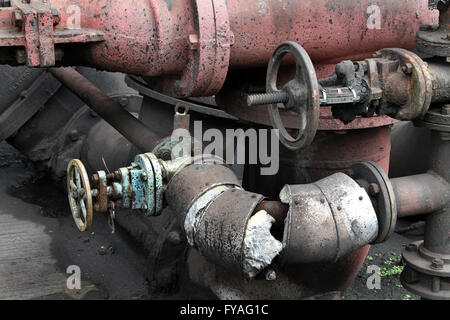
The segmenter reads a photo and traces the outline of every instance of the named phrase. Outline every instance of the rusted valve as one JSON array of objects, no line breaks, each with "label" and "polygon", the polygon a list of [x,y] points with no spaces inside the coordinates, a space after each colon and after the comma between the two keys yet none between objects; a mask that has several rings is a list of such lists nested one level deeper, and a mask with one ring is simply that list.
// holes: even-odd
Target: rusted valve
[{"label": "rusted valve", "polygon": [[87,172],[82,162],[78,159],[74,159],[69,162],[67,173],[67,190],[69,203],[72,215],[78,228],[81,232],[87,231],[91,227],[93,218],[92,192],[91,189]]},{"label": "rusted valve", "polygon": [[163,211],[163,200],[164,182],[168,182],[177,172],[192,163],[195,159],[188,156],[166,161],[159,159],[152,153],[137,155],[129,167],[120,168],[113,173],[107,173],[103,171],[98,171],[92,175],[92,188],[84,164],[78,159],[70,160],[67,171],[67,186],[70,208],[77,227],[81,232],[85,232],[91,227],[93,220],[93,212],[110,213],[111,218],[114,218],[116,209],[125,208],[140,210],[146,216],[157,216]]},{"label": "rusted valve", "polygon": [[[269,113],[272,124],[274,128],[280,130],[280,140],[289,150],[299,150],[311,144],[315,136],[317,130],[320,113],[320,101],[319,86],[313,64],[308,54],[298,43],[292,42],[284,42],[274,52],[270,60],[268,67],[266,81],[266,94],[252,95],[248,96],[248,105],[259,105],[270,104],[269,109]],[[288,83],[280,90],[277,88],[278,72],[283,58],[287,53],[294,57],[296,64],[296,74],[294,79]],[[285,109],[290,110],[298,114],[299,128],[298,132],[294,136],[289,132],[284,125],[280,114],[279,109]]]}]

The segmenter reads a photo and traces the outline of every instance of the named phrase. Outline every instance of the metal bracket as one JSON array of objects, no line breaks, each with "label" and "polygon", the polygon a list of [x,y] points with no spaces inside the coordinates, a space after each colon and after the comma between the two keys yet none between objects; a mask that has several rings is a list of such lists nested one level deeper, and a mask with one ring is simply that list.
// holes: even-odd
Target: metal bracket
[{"label": "metal bracket", "polygon": [[49,67],[55,65],[57,53],[55,48],[55,44],[95,42],[104,40],[104,34],[98,30],[82,29],[56,29],[55,27],[59,22],[59,16],[57,10],[50,7],[50,4],[41,0],[32,0],[27,3],[22,3],[21,1],[11,0],[11,7],[4,8],[0,8],[0,19],[3,21],[10,21],[11,25],[3,25],[0,29],[0,47],[24,47],[24,50],[18,50],[16,59],[19,64],[25,64],[30,67]]}]

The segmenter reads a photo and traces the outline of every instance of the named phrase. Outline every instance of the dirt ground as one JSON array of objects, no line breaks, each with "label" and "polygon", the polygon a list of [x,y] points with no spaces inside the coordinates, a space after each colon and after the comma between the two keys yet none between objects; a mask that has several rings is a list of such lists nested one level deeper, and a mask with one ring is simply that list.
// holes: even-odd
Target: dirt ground
[{"label": "dirt ground", "polygon": [[[0,287],[0,299],[149,299],[148,288],[144,275],[145,252],[119,227],[113,235],[102,215],[95,216],[93,227],[87,234],[81,234],[75,227],[68,206],[65,194],[51,182],[44,177],[37,176],[31,164],[7,143],[3,142],[0,146],[0,214],[0,239],[2,246],[0,253],[0,283],[7,284]],[[399,234],[395,233],[388,242],[372,247],[362,269],[350,289],[346,292],[344,299],[410,300],[419,298],[408,293],[400,284],[399,277],[401,270],[400,254],[402,246],[421,238],[423,231],[422,227],[408,233]],[[69,265],[78,265],[82,271],[83,292],[74,292],[65,289],[67,275],[66,270]],[[371,264],[381,267],[381,289],[368,290],[366,283],[369,276],[367,269]],[[398,228],[404,228],[418,221],[399,221]]]},{"label": "dirt ground", "polygon": [[[394,233],[388,241],[384,243],[372,246],[362,268],[351,286],[347,291],[344,297],[347,300],[417,300],[421,298],[408,292],[400,283],[400,274],[403,269],[401,261],[401,255],[402,247],[414,241],[423,239],[423,226],[407,233]],[[380,289],[368,289],[367,282],[372,273],[368,272],[368,266],[375,265],[380,267],[381,283]],[[406,228],[419,222],[418,220],[400,220],[397,224],[397,230]]]},{"label": "dirt ground", "polygon": [[[87,233],[81,233],[76,229],[68,207],[66,195],[49,181],[36,175],[30,163],[6,143],[0,143],[0,242],[2,246],[0,253],[0,299],[144,299],[148,298],[147,285],[144,275],[145,256],[142,249],[128,238],[125,233],[119,231],[112,235],[102,216],[96,216],[93,228]],[[72,265],[80,266],[81,271],[82,291],[66,290],[67,268]]]}]

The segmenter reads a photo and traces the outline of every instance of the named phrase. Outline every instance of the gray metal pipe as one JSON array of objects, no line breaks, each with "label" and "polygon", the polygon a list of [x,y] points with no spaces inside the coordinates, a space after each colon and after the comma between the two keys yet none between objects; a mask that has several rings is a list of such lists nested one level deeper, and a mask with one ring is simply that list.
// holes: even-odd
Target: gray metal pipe
[{"label": "gray metal pipe", "polygon": [[[450,226],[450,203],[448,202],[445,208],[437,211],[427,217],[424,240],[424,247],[433,252],[443,254],[450,254],[450,238],[449,234]],[[430,169],[441,176],[449,182],[450,182],[450,140],[448,140],[448,136],[442,132],[432,131],[431,135],[432,147],[430,158]],[[447,191],[447,200],[449,199],[448,190]]]},{"label": "gray metal pipe", "polygon": [[448,205],[450,195],[449,192],[449,184],[442,178],[434,174],[424,174],[404,177],[391,179],[396,201],[398,216],[398,218],[431,213],[443,209]]}]

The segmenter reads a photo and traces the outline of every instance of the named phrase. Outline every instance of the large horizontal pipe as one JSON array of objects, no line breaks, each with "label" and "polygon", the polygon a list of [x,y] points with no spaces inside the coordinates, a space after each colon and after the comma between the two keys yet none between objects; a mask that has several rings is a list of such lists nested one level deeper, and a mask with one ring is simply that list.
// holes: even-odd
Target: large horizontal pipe
[{"label": "large horizontal pipe", "polygon": [[81,27],[99,29],[105,32],[105,42],[86,46],[89,51],[89,59],[98,66],[103,68],[151,76],[181,72],[186,66],[189,56],[190,41],[195,41],[191,34],[198,34],[201,42],[212,39],[202,39],[201,32],[214,35],[214,28],[230,29],[233,35],[230,57],[230,68],[266,67],[272,53],[279,44],[285,41],[296,41],[303,45],[315,62],[332,60],[340,61],[345,57],[370,54],[374,51],[386,47],[402,47],[406,49],[413,49],[415,45],[415,35],[421,23],[430,24],[437,23],[437,14],[428,10],[428,0],[378,0],[375,5],[373,0],[306,0],[298,1],[284,0],[248,1],[234,0],[170,1],[148,0],[135,0],[131,9],[129,1],[113,0],[86,1],[82,0],[49,0],[53,7],[57,8],[61,18],[60,27],[72,21],[74,5],[81,8]]},{"label": "large horizontal pipe", "polygon": [[418,175],[391,179],[397,205],[398,217],[405,217],[424,214],[432,213],[442,209],[448,206],[450,195],[449,184],[442,178],[434,174],[427,173]]},{"label": "large horizontal pipe", "polygon": [[[158,86],[170,93],[174,90],[178,96],[197,95],[212,95],[220,90],[229,70],[255,68],[265,68],[275,48],[284,41],[295,41],[302,45],[317,65],[329,65],[347,59],[355,60],[369,57],[373,52],[382,48],[397,47],[412,50],[415,46],[416,32],[421,24],[437,24],[438,14],[428,9],[428,0],[365,0],[266,0],[262,1],[220,0],[175,1],[143,0],[125,1],[121,0],[47,0],[48,5],[58,12],[58,23],[54,30],[79,29],[81,33],[92,30],[101,35],[101,40],[90,43],[80,43],[80,37],[67,40],[57,48],[65,51],[61,62],[66,65],[86,65],[109,71],[116,71],[150,77],[159,77]],[[0,13],[0,31],[4,31],[6,39],[0,46],[11,46],[8,36],[17,32],[17,27],[12,23],[11,12]],[[11,59],[10,54],[6,53],[6,58]]]},{"label": "large horizontal pipe", "polygon": [[127,111],[117,102],[113,100],[100,90],[95,85],[74,69],[70,68],[51,68],[50,71],[59,81],[75,94],[102,118],[117,130],[129,141],[143,152],[147,152],[152,151],[157,144],[162,140],[146,126]]}]

